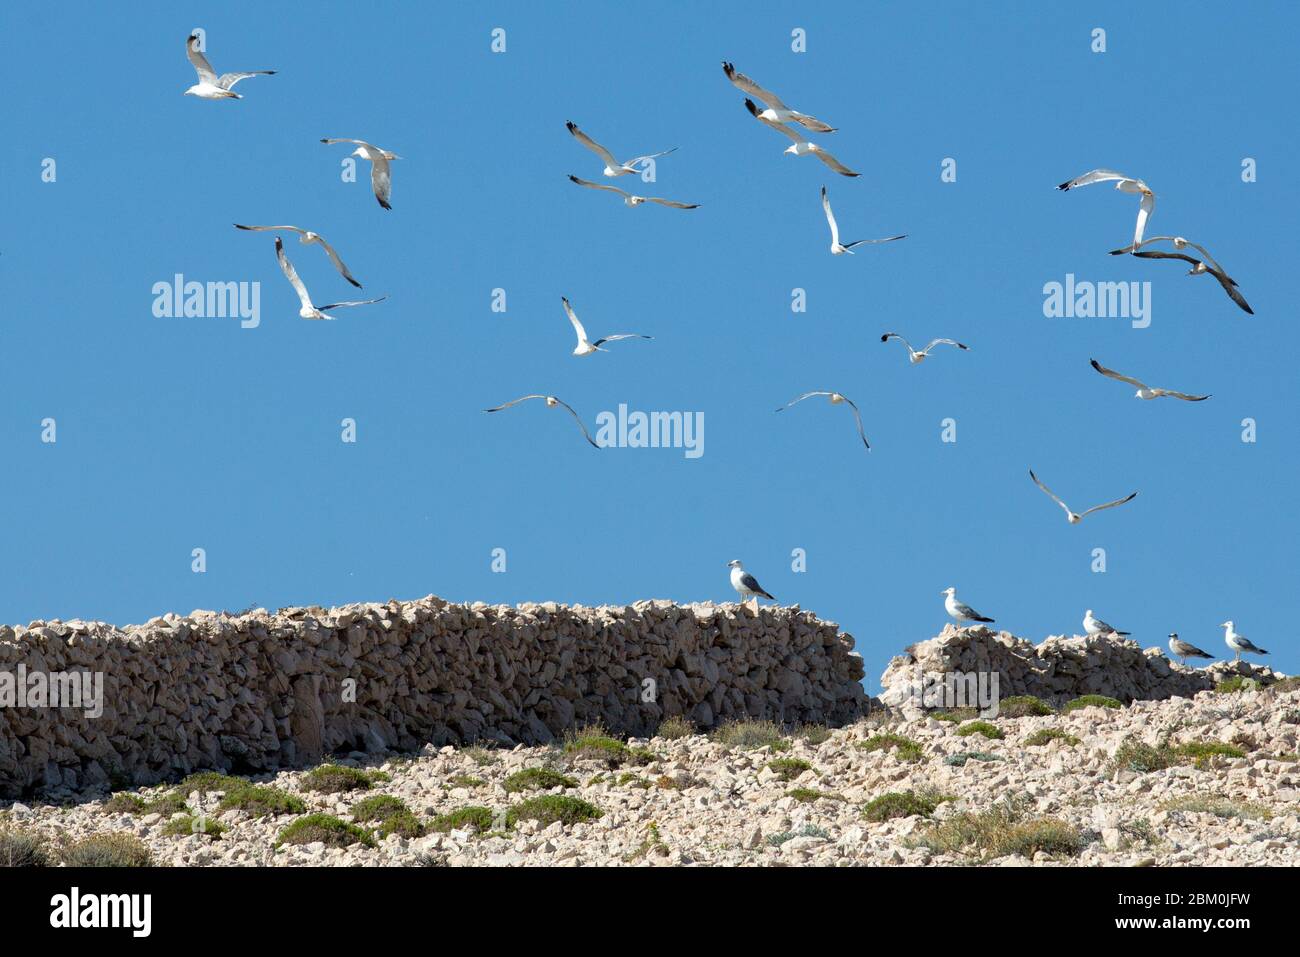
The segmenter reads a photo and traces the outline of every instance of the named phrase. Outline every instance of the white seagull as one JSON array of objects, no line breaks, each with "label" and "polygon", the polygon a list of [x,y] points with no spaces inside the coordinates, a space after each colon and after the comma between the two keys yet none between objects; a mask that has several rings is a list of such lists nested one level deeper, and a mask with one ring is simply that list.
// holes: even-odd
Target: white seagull
[{"label": "white seagull", "polygon": [[1208,273],[1216,279],[1229,297],[1246,313],[1254,315],[1253,310],[1237,287],[1236,281],[1217,268],[1211,267],[1204,262],[1184,253],[1155,251],[1137,251],[1132,254],[1135,258],[1181,260],[1193,265],[1187,274],[1194,276]]},{"label": "white seagull", "polygon": [[341,138],[322,138],[320,142],[328,145],[340,143],[355,143],[358,147],[350,155],[359,156],[371,162],[371,181],[372,189],[379,205],[386,210],[392,210],[389,200],[391,195],[391,178],[390,161],[402,158],[393,153],[357,139]]},{"label": "white seagull", "polygon": [[1192,644],[1179,638],[1178,633],[1170,633],[1169,638],[1169,648],[1174,655],[1179,658],[1181,663],[1186,665],[1186,658],[1195,658],[1212,659],[1214,656]]},{"label": "white seagull", "polygon": [[822,186],[821,191],[821,198],[826,217],[830,227],[832,240],[830,250],[833,255],[839,255],[845,253],[852,254],[853,247],[864,244],[876,244],[889,242],[906,238],[906,234],[878,239],[862,240],[845,243],[840,242],[837,223],[832,211],[826,188]]},{"label": "white seagull", "polygon": [[775,601],[774,597],[764,590],[752,574],[745,571],[740,560],[733,560],[728,563],[730,570],[730,581],[732,586],[738,593],[742,599],[762,597]]},{"label": "white seagull", "polygon": [[579,426],[586,440],[595,448],[601,448],[590,435],[578,414],[566,403],[555,396],[539,394],[530,394],[511,401],[499,406],[484,410],[489,413],[500,411],[525,401],[535,399],[544,399],[548,408],[562,406],[571,414]]},{"label": "white seagull", "polygon": [[1090,363],[1095,370],[1105,376],[1138,387],[1134,397],[1145,400],[1150,400],[1166,396],[1187,401],[1202,401],[1212,397],[1208,395],[1193,395],[1171,390],[1150,387],[1139,380],[1119,373],[1104,367],[1094,359],[1090,359]]},{"label": "white seagull", "polygon": [[1235,652],[1235,660],[1240,660],[1241,653],[1250,653],[1260,655],[1269,655],[1268,651],[1253,644],[1249,639],[1235,631],[1233,620],[1228,620],[1220,625],[1225,628],[1225,644]]},{"label": "white seagull", "polygon": [[570,173],[569,178],[575,184],[590,188],[618,193],[624,197],[624,203],[630,207],[635,207],[643,203],[649,202],[672,208],[685,209],[698,209],[700,204],[690,204],[654,197],[645,197],[633,194],[612,185],[600,184],[582,179]]},{"label": "white seagull", "polygon": [[948,615],[956,619],[959,625],[965,621],[972,621],[984,623],[994,623],[994,619],[983,616],[970,607],[956,598],[955,587],[950,586],[940,593],[946,595],[945,604],[945,609]]},{"label": "white seagull", "polygon": [[565,296],[561,298],[564,310],[574,328],[578,338],[578,342],[572,354],[576,356],[586,356],[598,351],[609,351],[600,347],[603,343],[630,338],[640,338],[649,340],[654,337],[638,334],[621,334],[606,336],[598,339],[593,342],[589,341],[585,329],[577,317],[570,303]]},{"label": "white seagull", "polygon": [[1034,483],[1066,512],[1067,521],[1071,524],[1077,524],[1087,515],[1097,511],[1114,507],[1127,503],[1137,496],[1137,491],[1124,498],[1089,508],[1081,513],[1075,513],[1043,483],[1037,478],[1031,468],[1029,474]]},{"label": "white seagull", "polygon": [[323,320],[336,318],[326,314],[329,310],[375,303],[383,301],[386,297],[362,301],[348,301],[319,306],[313,305],[307,290],[284,252],[282,240],[277,236],[275,240],[276,255],[282,271],[299,296],[301,303],[299,314],[302,319]]},{"label": "white seagull", "polygon": [[730,62],[723,61],[724,73],[733,85],[742,91],[764,102],[768,108],[757,115],[766,120],[781,123],[796,122],[808,129],[819,132],[834,132],[836,129],[811,116],[790,109],[774,94],[760,86],[743,73],[738,72]]},{"label": "white seagull", "polygon": [[870,446],[865,435],[860,412],[856,404],[840,393],[828,391],[809,391],[774,411],[780,412],[807,398],[815,396],[828,396],[831,404],[839,404],[844,403],[852,407],[860,437],[869,452]]},{"label": "white seagull", "polygon": [[192,33],[186,41],[186,54],[198,74],[199,82],[186,89],[183,95],[191,95],[206,99],[243,98],[240,94],[235,93],[232,89],[239,81],[258,75],[274,75],[277,71],[269,70],[222,74],[218,77],[206,57],[198,48],[198,36]]},{"label": "white seagull", "polygon": [[1223,268],[1208,252],[1204,247],[1178,236],[1155,236],[1146,238],[1137,244],[1110,251],[1110,255],[1115,256],[1135,252],[1144,247],[1157,242],[1170,242],[1176,250],[1181,251],[1190,246],[1201,254],[1201,258],[1213,268],[1223,272]]},{"label": "white seagull", "polygon": [[305,230],[299,227],[290,225],[273,225],[267,226],[232,224],[238,229],[250,231],[290,231],[300,234],[300,243],[307,245],[316,244],[321,246],[340,274],[355,287],[361,288],[361,284],[351,275],[348,269],[336,252],[320,235],[310,230]]},{"label": "white seagull", "polygon": [[968,346],[955,340],[944,338],[938,338],[931,340],[923,350],[915,350],[905,338],[895,332],[889,332],[881,336],[881,342],[885,343],[892,339],[897,339],[904,344],[909,353],[909,361],[913,364],[918,364],[928,357],[931,349],[937,345],[944,344],[951,345],[965,351],[969,350]]},{"label": "white seagull", "polygon": [[793,140],[793,144],[783,152],[799,156],[813,154],[834,171],[848,177],[856,177],[862,175],[844,166],[832,155],[817,145],[806,140],[802,134],[782,123],[765,118],[751,99],[746,99],[745,104],[750,113],[761,122]]},{"label": "white seagull", "polygon": [[1154,211],[1155,195],[1145,182],[1108,169],[1095,169],[1067,182],[1060,184],[1057,188],[1063,191],[1100,182],[1115,182],[1117,190],[1132,194],[1140,194],[1141,198],[1136,223],[1133,246],[1138,248],[1142,243],[1146,223]]},{"label": "white seagull", "polygon": [[1132,633],[1118,630],[1107,623],[1094,617],[1091,609],[1087,609],[1082,623],[1088,636],[1108,635],[1127,636]]},{"label": "white seagull", "polygon": [[594,141],[575,124],[570,121],[565,123],[569,132],[584,146],[598,155],[605,164],[603,175],[613,177],[642,172],[638,167],[645,162],[674,152],[676,147],[657,153],[638,156],[620,164],[607,149]]}]

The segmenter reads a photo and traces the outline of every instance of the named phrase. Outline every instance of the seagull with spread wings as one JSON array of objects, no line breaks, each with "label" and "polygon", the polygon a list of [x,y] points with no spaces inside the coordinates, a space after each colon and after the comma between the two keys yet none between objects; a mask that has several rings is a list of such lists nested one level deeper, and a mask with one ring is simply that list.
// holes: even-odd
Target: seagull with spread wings
[{"label": "seagull with spread wings", "polygon": [[600,351],[609,351],[600,347],[605,343],[624,339],[637,338],[649,340],[654,337],[638,334],[620,334],[605,336],[594,341],[589,341],[584,327],[577,317],[567,297],[561,297],[564,310],[574,328],[578,338],[577,344],[572,354],[576,356],[585,356]]},{"label": "seagull with spread wings", "polygon": [[232,224],[238,229],[249,231],[288,231],[300,234],[300,243],[307,245],[314,244],[320,245],[343,278],[357,288],[361,288],[361,284],[353,277],[335,250],[318,234],[313,231],[290,225],[272,225],[268,226]]},{"label": "seagull with spread wings", "polygon": [[511,401],[499,406],[484,410],[489,413],[503,410],[525,401],[542,398],[549,409],[560,405],[568,411],[578,425],[587,441],[595,448],[601,448],[591,436],[580,418],[573,408],[562,400],[554,396],[541,394],[530,394]]},{"label": "seagull with spread wings", "polygon": [[675,151],[676,147],[657,153],[638,156],[619,164],[607,149],[592,139],[573,122],[569,121],[565,123],[569,132],[584,146],[598,155],[605,164],[603,175],[610,177],[640,173],[642,164]]},{"label": "seagull with spread wings", "polygon": [[690,204],[654,197],[645,197],[632,194],[615,186],[591,182],[570,174],[569,179],[577,185],[589,188],[613,192],[624,197],[624,202],[627,206],[632,207],[648,202],[671,208],[686,209],[698,209],[700,204]]},{"label": "seagull with spread wings", "polygon": [[765,118],[763,114],[750,99],[746,99],[745,104],[750,113],[757,119],[772,129],[791,139],[795,142],[783,152],[798,156],[813,154],[834,171],[848,177],[856,177],[862,175],[844,166],[832,155],[817,145],[806,140],[802,134],[782,123]]},{"label": "seagull with spread wings", "polygon": [[822,186],[821,191],[822,204],[831,232],[831,239],[830,250],[833,255],[839,255],[845,253],[853,254],[852,249],[859,245],[885,243],[906,238],[906,234],[879,239],[861,240],[842,244],[839,238],[838,225],[833,213],[826,188]]},{"label": "seagull with spread wings", "polygon": [[1102,182],[1114,182],[1117,190],[1128,193],[1141,195],[1133,243],[1134,247],[1139,247],[1142,243],[1146,224],[1154,210],[1155,194],[1143,181],[1112,170],[1104,169],[1095,169],[1067,182],[1057,185],[1059,190],[1067,191],[1074,188]]},{"label": "seagull with spread wings", "polygon": [[356,144],[357,148],[350,155],[361,157],[371,162],[371,183],[373,192],[380,206],[386,210],[391,210],[390,200],[391,192],[391,176],[390,161],[402,158],[390,151],[384,150],[359,139],[341,138],[322,138],[320,142],[328,145],[340,143]]},{"label": "seagull with spread wings", "polygon": [[273,75],[278,71],[270,70],[226,73],[218,76],[198,46],[199,39],[196,34],[191,34],[186,40],[186,54],[197,73],[199,82],[186,89],[183,95],[190,95],[206,99],[243,98],[240,94],[235,93],[232,88],[240,81],[258,75]]},{"label": "seagull with spread wings", "polygon": [[1193,265],[1187,275],[1199,275],[1207,273],[1213,276],[1232,300],[1247,314],[1254,315],[1253,310],[1237,287],[1237,283],[1219,269],[1211,266],[1205,262],[1184,253],[1141,250],[1131,253],[1136,258],[1181,260]]},{"label": "seagull with spread wings", "polygon": [[282,271],[297,293],[301,303],[299,314],[302,319],[319,320],[334,319],[327,312],[335,309],[382,302],[386,297],[362,301],[349,301],[319,306],[314,306],[305,286],[299,277],[293,265],[285,255],[281,239],[277,236],[275,240],[276,255]]},{"label": "seagull with spread wings", "polygon": [[808,398],[816,396],[827,396],[831,404],[846,404],[852,409],[860,436],[866,448],[870,451],[870,446],[865,435],[861,416],[858,407],[849,399],[840,393],[828,391],[809,391],[774,411],[780,412]]},{"label": "seagull with spread wings", "polygon": [[1210,395],[1194,395],[1171,390],[1150,387],[1141,381],[1106,368],[1094,359],[1090,359],[1091,366],[1099,373],[1105,376],[1138,387],[1134,397],[1145,400],[1150,400],[1165,396],[1188,401],[1203,401],[1211,397]]},{"label": "seagull with spread wings", "polygon": [[938,345],[945,344],[954,346],[964,351],[970,351],[968,346],[955,340],[946,338],[938,338],[931,340],[923,350],[915,350],[905,338],[895,332],[887,332],[881,336],[881,342],[885,343],[892,339],[896,339],[903,343],[909,352],[909,361],[913,364],[918,364],[928,357],[931,349]]},{"label": "seagull with spread wings", "polygon": [[1110,251],[1109,255],[1116,256],[1135,252],[1148,245],[1158,242],[1170,242],[1176,250],[1180,251],[1190,246],[1201,254],[1201,258],[1212,267],[1224,273],[1221,265],[1212,257],[1204,247],[1178,236],[1157,236],[1145,238],[1137,244]]},{"label": "seagull with spread wings", "polygon": [[760,118],[777,123],[796,122],[808,129],[818,132],[832,133],[836,129],[809,115],[790,109],[774,94],[760,86],[745,74],[736,71],[731,62],[723,61],[724,73],[733,85],[750,96],[761,100],[768,108],[759,113]]},{"label": "seagull with spread wings", "polygon": [[1067,521],[1071,524],[1078,524],[1085,516],[1094,512],[1118,506],[1127,503],[1137,496],[1137,491],[1124,498],[1089,508],[1081,513],[1075,513],[1043,483],[1038,479],[1031,468],[1029,474],[1034,483],[1066,512]]}]

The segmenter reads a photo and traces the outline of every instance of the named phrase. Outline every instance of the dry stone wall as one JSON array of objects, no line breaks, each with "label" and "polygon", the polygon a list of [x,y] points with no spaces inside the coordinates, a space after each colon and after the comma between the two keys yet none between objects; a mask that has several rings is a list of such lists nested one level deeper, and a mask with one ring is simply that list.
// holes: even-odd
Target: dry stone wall
[{"label": "dry stone wall", "polygon": [[[626,607],[571,607],[550,603],[517,607],[452,604],[431,595],[419,601],[287,609],[275,612],[173,614],[122,629],[100,622],[34,622],[26,627],[0,627],[0,796],[69,794],[100,785],[144,785],[196,770],[260,771],[307,766],[337,751],[413,750],[421,746],[490,739],[506,744],[547,742],[587,722],[601,722],[615,734],[648,735],[668,716],[683,715],[703,729],[742,715],[779,721],[839,724],[856,718],[864,706],[863,666],[850,635],[798,608],[642,602]],[[50,707],[50,691],[60,686],[65,705],[82,685],[87,694],[77,707]],[[92,675],[102,683],[102,713],[95,714]],[[42,679],[47,687],[44,703],[34,703]]]}]

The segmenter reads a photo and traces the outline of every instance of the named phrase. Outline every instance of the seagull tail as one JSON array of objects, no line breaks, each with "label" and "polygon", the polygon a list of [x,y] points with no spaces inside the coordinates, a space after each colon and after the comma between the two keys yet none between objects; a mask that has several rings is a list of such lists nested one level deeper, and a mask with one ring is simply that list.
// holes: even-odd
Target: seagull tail
[{"label": "seagull tail", "polygon": [[1132,633],[1125,631],[1120,631],[1116,630],[1115,634],[1121,636],[1130,636]]},{"label": "seagull tail", "polygon": [[975,616],[972,620],[983,623],[995,623],[995,620],[991,618],[980,616]]},{"label": "seagull tail", "polygon": [[[775,597],[765,591],[761,590],[757,593],[770,600],[776,601]],[[1262,653],[1267,654],[1267,652],[1260,651]]]}]

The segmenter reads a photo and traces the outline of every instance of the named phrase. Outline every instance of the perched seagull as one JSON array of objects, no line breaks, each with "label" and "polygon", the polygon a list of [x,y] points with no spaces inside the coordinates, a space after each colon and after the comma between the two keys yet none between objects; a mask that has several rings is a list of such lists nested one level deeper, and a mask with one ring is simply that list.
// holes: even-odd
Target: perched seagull
[{"label": "perched seagull", "polygon": [[192,33],[186,41],[186,54],[198,74],[199,82],[185,90],[183,95],[192,95],[205,99],[242,98],[240,94],[235,93],[231,90],[239,81],[258,75],[274,75],[277,71],[269,70],[222,74],[219,78],[203,53],[198,48],[198,36]]},{"label": "perched seagull", "polygon": [[1115,181],[1117,190],[1132,194],[1142,194],[1136,223],[1133,246],[1138,248],[1142,243],[1145,226],[1154,209],[1155,195],[1143,180],[1130,177],[1112,170],[1096,169],[1064,183],[1060,184],[1057,188],[1064,191],[1096,183]]},{"label": "perched seagull", "polygon": [[1194,658],[1213,659],[1212,655],[1192,644],[1180,639],[1177,633],[1170,633],[1169,638],[1169,648],[1174,655],[1179,658],[1181,663],[1186,665],[1186,658]]},{"label": "perched seagull", "polygon": [[1067,520],[1070,524],[1078,524],[1084,517],[1090,513],[1124,504],[1134,499],[1139,492],[1135,492],[1124,498],[1089,508],[1081,513],[1075,513],[1067,505],[1036,477],[1031,468],[1029,473],[1034,483],[1066,512]]},{"label": "perched seagull", "polygon": [[1091,609],[1087,609],[1083,621],[1083,625],[1086,633],[1090,636],[1107,635],[1128,636],[1129,632],[1117,630],[1107,623],[1094,617]]},{"label": "perched seagull", "polygon": [[681,209],[698,209],[700,204],[690,204],[654,197],[645,197],[631,194],[617,187],[587,181],[570,174],[569,179],[577,185],[595,189],[615,192],[623,196],[625,204],[630,207],[635,207],[646,202],[656,203],[662,206]]},{"label": "perched seagull", "polygon": [[535,399],[544,399],[547,407],[563,406],[571,414],[579,426],[586,440],[595,448],[600,448],[591,437],[582,421],[575,411],[568,404],[554,396],[538,394],[530,394],[496,407],[484,410],[486,412],[497,412],[528,400]]},{"label": "perched seagull", "polygon": [[892,339],[897,339],[904,344],[909,353],[909,359],[912,364],[918,364],[928,357],[931,349],[937,345],[944,344],[951,345],[965,351],[969,350],[968,346],[955,340],[944,338],[937,338],[930,341],[925,348],[919,351],[915,350],[905,338],[895,332],[889,332],[881,336],[881,342],[885,343]]},{"label": "perched seagull", "polygon": [[1145,401],[1167,396],[1187,401],[1202,401],[1208,399],[1211,395],[1193,395],[1170,390],[1150,387],[1135,378],[1129,377],[1104,367],[1094,359],[1090,359],[1090,363],[1095,370],[1104,376],[1136,386],[1137,390],[1134,396]]},{"label": "perched seagull", "polygon": [[1229,620],[1220,625],[1225,628],[1225,642],[1235,653],[1235,660],[1239,661],[1242,653],[1251,653],[1259,655],[1269,655],[1268,651],[1253,644],[1249,639],[1235,631],[1233,621]]},{"label": "perched seagull", "polygon": [[302,319],[320,320],[336,318],[325,313],[330,310],[382,302],[386,297],[362,301],[349,301],[314,307],[306,288],[292,264],[285,255],[281,239],[277,236],[275,240],[276,255],[282,271],[299,296],[301,303],[299,314]]},{"label": "perched seagull", "polygon": [[852,408],[860,436],[868,452],[870,447],[864,432],[862,421],[858,407],[853,402],[843,395],[836,392],[824,391],[809,391],[774,411],[780,412],[807,398],[815,396],[827,396],[832,404],[846,403]]},{"label": "perched seagull", "polygon": [[1180,251],[1189,246],[1195,249],[1201,254],[1201,258],[1211,266],[1223,272],[1222,266],[1212,257],[1204,247],[1177,236],[1157,236],[1145,238],[1141,243],[1110,251],[1109,255],[1113,256],[1136,252],[1141,248],[1156,242],[1170,242],[1176,250]]},{"label": "perched seagull", "polygon": [[832,240],[830,250],[833,255],[838,255],[844,253],[852,254],[853,247],[864,244],[875,244],[888,242],[906,238],[906,234],[879,239],[863,240],[842,244],[839,239],[838,226],[832,211],[826,188],[822,186],[821,191],[821,198],[826,217],[830,227]]},{"label": "perched seagull", "polygon": [[799,133],[782,123],[765,118],[750,98],[744,103],[753,116],[768,126],[793,140],[794,144],[783,152],[799,156],[810,154],[814,155],[829,167],[844,176],[855,177],[862,175],[844,166],[834,156],[815,144],[808,141]]},{"label": "perched seagull", "polygon": [[993,623],[994,619],[983,616],[964,603],[956,599],[954,587],[949,587],[940,593],[946,595],[945,606],[947,614],[956,619],[959,625],[965,621],[972,621],[984,623]]},{"label": "perched seagull", "polygon": [[320,236],[315,232],[290,225],[256,226],[233,224],[238,229],[250,231],[290,231],[300,234],[300,244],[317,244],[321,246],[340,274],[355,287],[361,288],[361,284],[355,280],[335,250]]},{"label": "perched seagull", "polygon": [[572,354],[576,356],[586,356],[598,351],[609,351],[600,348],[601,344],[611,341],[633,338],[651,339],[654,337],[638,334],[620,334],[603,337],[592,342],[588,340],[587,333],[575,313],[566,297],[562,297],[563,307],[577,334],[578,342]]},{"label": "perched seagull", "polygon": [[380,206],[387,210],[392,210],[389,200],[391,193],[391,180],[390,161],[402,158],[391,152],[381,149],[358,139],[338,138],[322,138],[320,142],[326,144],[348,143],[357,144],[357,148],[350,155],[358,156],[372,162],[371,181],[372,189]]},{"label": "perched seagull", "polygon": [[635,157],[623,163],[618,163],[610,152],[581,131],[577,125],[570,121],[565,124],[569,131],[582,145],[596,153],[605,163],[603,175],[613,177],[642,172],[638,167],[645,162],[674,152],[676,147],[662,152]]},{"label": "perched seagull", "polygon": [[730,579],[732,587],[738,592],[742,599],[755,598],[761,596],[773,601],[777,600],[761,587],[757,580],[749,573],[744,570],[742,563],[738,560],[732,560],[727,565],[731,568]]},{"label": "perched seagull", "polygon": [[1187,275],[1210,274],[1216,279],[1227,294],[1241,309],[1250,315],[1254,315],[1253,310],[1238,289],[1235,281],[1220,270],[1184,253],[1152,251],[1138,251],[1131,254],[1138,258],[1182,260],[1193,265]]},{"label": "perched seagull", "polygon": [[774,94],[764,89],[743,73],[739,73],[730,62],[723,61],[724,72],[729,80],[740,90],[764,102],[768,108],[757,114],[761,118],[772,122],[781,123],[796,122],[808,129],[819,132],[833,133],[836,129],[811,116],[790,109]]}]

